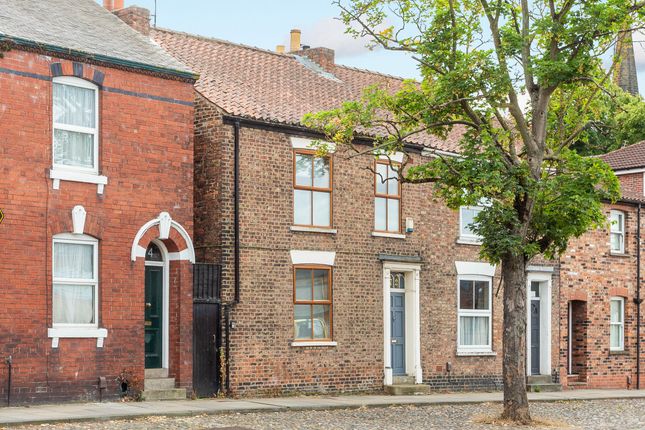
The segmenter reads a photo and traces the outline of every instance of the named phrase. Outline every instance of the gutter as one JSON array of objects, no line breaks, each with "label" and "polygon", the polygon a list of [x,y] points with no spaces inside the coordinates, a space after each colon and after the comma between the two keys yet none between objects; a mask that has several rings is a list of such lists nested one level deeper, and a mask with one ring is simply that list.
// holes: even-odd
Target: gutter
[{"label": "gutter", "polygon": [[82,60],[90,60],[102,63],[124,67],[132,69],[173,76],[195,82],[199,78],[198,74],[161,67],[151,65],[100,54],[92,54],[86,52],[58,46],[10,36],[0,35],[0,41],[7,41],[17,46],[15,47],[40,50],[60,55],[78,58]]}]

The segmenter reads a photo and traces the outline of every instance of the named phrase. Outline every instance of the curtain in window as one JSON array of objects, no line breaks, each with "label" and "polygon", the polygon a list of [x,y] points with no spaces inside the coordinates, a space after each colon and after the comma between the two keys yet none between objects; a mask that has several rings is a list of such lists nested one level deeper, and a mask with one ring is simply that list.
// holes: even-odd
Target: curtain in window
[{"label": "curtain in window", "polygon": [[488,337],[489,333],[489,327],[488,329],[489,317],[465,316],[460,316],[460,329],[461,345],[466,346],[475,346],[488,345],[489,343]]},{"label": "curtain in window", "polygon": [[95,322],[94,313],[94,286],[90,285],[63,285],[55,284],[53,290],[53,322],[59,324],[92,324]]},{"label": "curtain in window", "polygon": [[[84,244],[59,242],[54,244],[54,258],[53,273],[54,277],[53,294],[53,322],[59,324],[93,324],[95,320],[95,299],[94,295],[95,287],[92,283],[95,277],[94,270],[94,245]],[[71,280],[88,281],[88,285],[71,285],[63,280]]]},{"label": "curtain in window", "polygon": [[54,129],[54,160],[55,164],[92,168],[94,164],[94,136],[90,134],[68,131],[66,130]]},{"label": "curtain in window", "polygon": [[82,279],[89,280],[94,280],[93,269],[93,256],[94,250],[93,245],[89,245],[72,243],[54,243],[54,278]]},{"label": "curtain in window", "polygon": [[53,110],[54,123],[85,127],[90,128],[95,128],[95,90],[68,85],[58,84],[54,84],[53,89],[53,99],[54,103]]}]

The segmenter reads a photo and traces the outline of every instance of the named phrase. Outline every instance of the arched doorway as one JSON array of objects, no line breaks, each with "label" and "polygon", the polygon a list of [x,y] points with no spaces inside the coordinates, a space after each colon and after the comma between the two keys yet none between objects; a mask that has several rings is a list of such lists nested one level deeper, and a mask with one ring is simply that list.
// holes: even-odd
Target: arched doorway
[{"label": "arched doorway", "polygon": [[168,369],[168,333],[169,311],[169,276],[168,253],[164,244],[158,240],[153,240],[148,246],[145,253],[145,316],[144,323],[145,369]]}]

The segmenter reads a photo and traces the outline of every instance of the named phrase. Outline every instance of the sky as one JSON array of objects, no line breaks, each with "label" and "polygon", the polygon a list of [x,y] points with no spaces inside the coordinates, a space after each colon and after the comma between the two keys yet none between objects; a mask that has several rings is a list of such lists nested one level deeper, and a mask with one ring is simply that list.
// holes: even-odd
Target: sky
[{"label": "sky", "polygon": [[[273,50],[280,44],[288,46],[290,29],[297,28],[302,31],[302,44],[314,47],[322,46],[336,50],[336,63],[371,70],[406,78],[419,78],[416,62],[408,54],[377,49],[372,51],[366,48],[367,40],[358,40],[344,33],[345,25],[337,19],[340,10],[328,0],[156,0],[157,8],[156,25],[161,27]],[[639,87],[641,94],[645,95],[645,34],[635,35],[635,51],[639,76]],[[125,0],[125,6],[137,5],[147,8],[154,14],[155,0]]]}]

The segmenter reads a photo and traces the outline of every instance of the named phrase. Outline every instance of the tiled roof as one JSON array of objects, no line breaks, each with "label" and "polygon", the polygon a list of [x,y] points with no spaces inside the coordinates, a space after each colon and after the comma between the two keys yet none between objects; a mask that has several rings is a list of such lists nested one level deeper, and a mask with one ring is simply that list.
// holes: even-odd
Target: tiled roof
[{"label": "tiled roof", "polygon": [[[339,107],[344,101],[355,100],[361,96],[364,88],[376,83],[394,91],[401,86],[403,79],[389,75],[337,65],[329,74],[306,58],[287,54],[280,54],[270,51],[216,39],[202,37],[163,29],[151,29],[151,37],[170,53],[201,76],[195,84],[198,91],[228,114],[259,120],[290,125],[300,125],[300,120],[305,114]],[[411,142],[450,152],[457,152],[461,133],[454,129],[447,140],[443,140],[427,135],[417,137]]]},{"label": "tiled roof", "polygon": [[137,65],[144,65],[173,72],[190,73],[190,69],[181,63],[148,38],[137,32],[93,0],[0,0],[0,39],[4,37],[23,42],[32,42],[45,48],[50,47],[75,51],[92,56],[99,56]]},{"label": "tiled roof", "polygon": [[645,167],[645,141],[643,141],[608,153],[599,157],[609,164],[612,169],[617,170],[622,170]]}]

